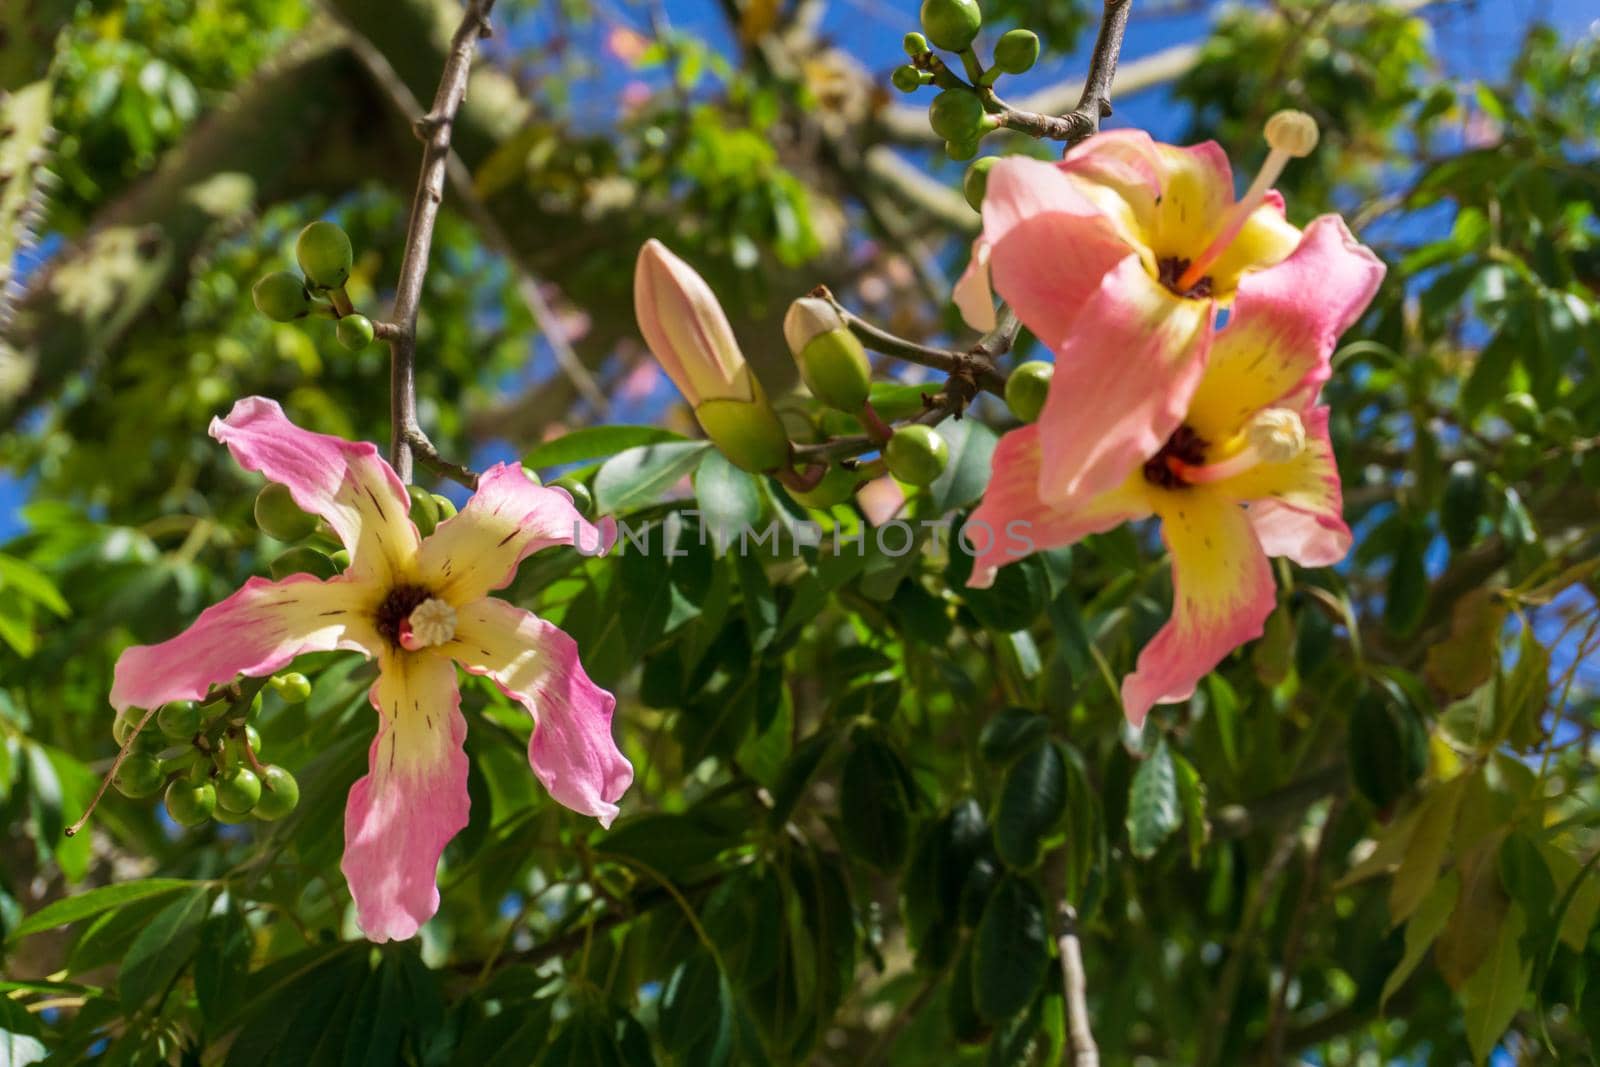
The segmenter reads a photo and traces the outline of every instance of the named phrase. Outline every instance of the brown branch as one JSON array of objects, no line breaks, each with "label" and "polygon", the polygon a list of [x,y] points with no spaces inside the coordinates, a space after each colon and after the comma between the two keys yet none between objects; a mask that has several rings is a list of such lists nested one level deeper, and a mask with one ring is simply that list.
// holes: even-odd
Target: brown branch
[{"label": "brown branch", "polygon": [[426,434],[414,426],[406,442],[416,462],[436,474],[454,481],[471,490],[477,490],[479,476],[469,468],[443,458]]},{"label": "brown branch", "polygon": [[489,34],[488,17],[495,0],[470,0],[455,33],[431,110],[414,126],[425,147],[402,258],[392,319],[398,333],[391,341],[391,463],[402,480],[410,483],[413,471],[413,450],[422,432],[417,420],[415,390],[416,326],[433,233],[442,199],[451,153],[451,134],[454,121],[465,95],[471,63],[478,39]]},{"label": "brown branch", "polygon": [[1058,946],[1063,974],[1066,1021],[1072,1057],[1072,1067],[1099,1067],[1099,1054],[1090,1023],[1086,995],[1086,980],[1077,930],[1077,919],[1075,910],[1063,901],[1058,912]]},{"label": "brown branch", "polygon": [[1333,800],[1319,829],[1316,844],[1306,860],[1303,883],[1283,949],[1278,987],[1270,1009],[1260,1062],[1266,1067],[1282,1063],[1288,1017],[1288,996],[1304,942],[1307,922],[1313,906],[1320,899],[1319,884],[1320,871],[1333,836],[1336,822],[1343,811],[1344,799],[1341,795]]}]

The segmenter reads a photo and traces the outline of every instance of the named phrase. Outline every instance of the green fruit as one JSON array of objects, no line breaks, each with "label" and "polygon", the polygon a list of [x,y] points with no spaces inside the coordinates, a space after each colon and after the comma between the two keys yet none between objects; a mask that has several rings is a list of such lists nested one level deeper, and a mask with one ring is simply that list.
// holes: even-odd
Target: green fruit
[{"label": "green fruit", "polygon": [[793,499],[808,507],[820,509],[830,508],[849,499],[863,478],[858,471],[836,466],[827,472],[817,486],[806,492],[790,492]]},{"label": "green fruit", "polygon": [[375,333],[373,324],[366,316],[359,314],[349,314],[340,318],[336,325],[336,338],[342,346],[352,351],[359,351],[372,343]]},{"label": "green fruit", "polygon": [[312,301],[301,278],[289,272],[280,271],[267,274],[258,279],[252,288],[252,295],[256,308],[264,315],[276,322],[289,322],[306,316],[312,310]]},{"label": "green fruit", "polygon": [[213,811],[211,816],[213,820],[220,824],[229,825],[239,825],[249,820],[254,812],[230,812],[219,804]]},{"label": "green fruit", "polygon": [[981,102],[975,94],[965,89],[947,89],[940,92],[930,104],[928,116],[930,125],[935,133],[949,141],[963,143],[977,138],[982,131],[981,126],[986,116]]},{"label": "green fruit", "polygon": [[1542,431],[1546,439],[1564,446],[1568,445],[1578,434],[1578,422],[1572,411],[1564,407],[1556,407],[1545,414]]},{"label": "green fruit", "polygon": [[195,766],[203,761],[203,754],[196,748],[191,746],[184,749],[176,756],[161,760],[160,764],[163,775],[187,775]]},{"label": "green fruit", "polygon": [[248,767],[238,766],[231,769],[218,779],[215,787],[217,808],[240,814],[249,812],[259,800],[262,790],[262,783],[256,774]]},{"label": "green fruit", "polygon": [[981,11],[975,0],[924,0],[920,10],[920,21],[923,32],[935,46],[950,52],[958,52],[968,49],[982,25]]},{"label": "green fruit", "polygon": [[293,574],[307,573],[319,578],[326,579],[333,578],[339,571],[330,557],[309,547],[301,546],[293,548],[273,559],[269,566],[270,572],[275,579],[281,580]]},{"label": "green fruit", "polygon": [[591,516],[593,512],[593,498],[589,487],[581,480],[570,478],[563,478],[552,484],[552,488],[557,488],[565,491],[571,496],[574,506],[579,513],[586,517]]},{"label": "green fruit", "polygon": [[161,763],[156,757],[148,753],[132,752],[122,762],[113,778],[112,784],[124,796],[136,799],[151,796],[160,790],[165,778]]},{"label": "green fruit", "polygon": [[313,285],[323,289],[335,289],[343,286],[348,279],[353,261],[353,251],[349,237],[341,227],[331,222],[320,220],[307,225],[300,233],[296,242],[296,258],[305,276]]},{"label": "green fruit", "polygon": [[145,713],[141,710],[131,708],[124,711],[119,711],[115,714],[112,726],[112,731],[115,742],[120,746],[125,745],[134,728]]},{"label": "green fruit", "polygon": [[950,140],[945,142],[944,149],[947,157],[954,161],[964,161],[972,159],[977,156],[980,146],[979,138],[975,137],[969,140],[961,141]]},{"label": "green fruit", "polygon": [[270,482],[259,491],[254,504],[254,519],[259,529],[274,539],[285,542],[294,542],[306,537],[315,531],[317,519],[304,511],[296,504],[288,487],[280,483]]},{"label": "green fruit", "polygon": [[255,726],[247,724],[244,729],[244,738],[250,749],[254,753],[259,754],[262,750],[262,741],[258,731]]},{"label": "green fruit", "polygon": [[166,704],[158,712],[155,721],[161,732],[173,740],[189,740],[203,728],[205,716],[199,707],[191,702],[183,701]]},{"label": "green fruit", "polygon": [[921,486],[931,483],[944,471],[948,461],[948,446],[942,437],[930,427],[918,423],[897,430],[890,439],[885,450],[885,457],[890,472],[898,479],[909,484]]},{"label": "green fruit", "polygon": [[1517,392],[1508,395],[1501,401],[1501,413],[1503,418],[1516,430],[1526,434],[1537,434],[1541,418],[1540,408],[1536,400],[1527,392]]},{"label": "green fruit", "polygon": [[994,66],[1007,74],[1021,74],[1032,68],[1037,60],[1040,52],[1040,41],[1036,33],[1024,29],[1015,29],[1004,33],[994,47]]},{"label": "green fruit", "polygon": [[1036,422],[1045,403],[1054,369],[1053,364],[1041,361],[1029,361],[1017,367],[1009,377],[1005,389],[1005,399],[1010,409],[1022,422]]},{"label": "green fruit", "polygon": [[968,203],[975,210],[981,211],[983,201],[986,191],[989,172],[1000,157],[988,156],[977,160],[970,164],[963,178],[963,192]]},{"label": "green fruit", "polygon": [[297,806],[299,798],[298,783],[290,772],[280,766],[266,765],[261,774],[262,791],[253,812],[257,818],[270,821],[278,819],[290,813]]},{"label": "green fruit", "polygon": [[1441,527],[1452,549],[1459,550],[1471,544],[1475,535],[1479,518],[1487,510],[1488,486],[1476,464],[1469,460],[1458,460],[1451,466],[1442,495],[1440,511]]},{"label": "green fruit", "polygon": [[196,783],[176,778],[167,788],[165,794],[165,807],[172,820],[183,827],[195,827],[206,821],[215,811],[217,804],[216,790],[209,782]]},{"label": "green fruit", "polygon": [[928,42],[923,33],[911,32],[905,35],[903,39],[903,47],[907,55],[914,58],[929,51]]},{"label": "green fruit", "polygon": [[432,494],[439,511],[439,521],[441,522],[454,517],[457,513],[457,508],[449,498],[439,494]]},{"label": "green fruit", "polygon": [[895,88],[905,93],[912,93],[918,90],[923,84],[922,73],[912,65],[903,65],[898,67],[892,72],[891,81]]},{"label": "green fruit", "polygon": [[311,681],[304,675],[296,671],[275,677],[269,683],[280,698],[287,704],[300,704],[308,700],[312,692]]},{"label": "green fruit", "polygon": [[419,535],[424,538],[431,536],[440,520],[439,507],[433,494],[416,485],[411,485],[406,487],[410,502],[410,519],[416,527]]}]

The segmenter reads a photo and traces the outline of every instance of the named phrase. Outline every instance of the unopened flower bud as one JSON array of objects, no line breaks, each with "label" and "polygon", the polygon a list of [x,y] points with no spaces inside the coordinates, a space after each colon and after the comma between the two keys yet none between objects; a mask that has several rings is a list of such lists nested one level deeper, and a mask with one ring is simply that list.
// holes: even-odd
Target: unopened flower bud
[{"label": "unopened flower bud", "polygon": [[1054,369],[1053,364],[1041,361],[1028,361],[1017,367],[1008,378],[1005,387],[1005,399],[1009,408],[1021,421],[1030,423],[1037,420],[1045,403]]},{"label": "unopened flower bud", "polygon": [[329,221],[319,220],[303,228],[296,241],[296,258],[308,281],[319,289],[335,289],[343,286],[348,279],[353,262],[353,251],[349,237],[341,227]]},{"label": "unopened flower bud", "polygon": [[946,441],[933,428],[920,424],[913,424],[896,430],[885,448],[884,455],[889,471],[896,478],[911,485],[924,486],[936,480],[948,464],[949,450]]},{"label": "unopened flower bud", "polygon": [[897,67],[891,75],[891,81],[895,88],[905,93],[913,93],[923,85],[923,72],[908,64]]},{"label": "unopened flower bud", "polygon": [[1319,131],[1315,118],[1302,111],[1287,109],[1274,113],[1268,120],[1265,127],[1265,137],[1271,149],[1295,158],[1305,158],[1316,146],[1319,139]]},{"label": "unopened flower bud", "polygon": [[963,178],[963,193],[970,206],[977,211],[981,211],[983,199],[986,194],[987,183],[989,174],[999,157],[987,156],[976,160],[970,164]]},{"label": "unopened flower bud", "polygon": [[439,507],[433,494],[419,486],[409,485],[406,490],[410,501],[409,512],[410,519],[417,528],[419,536],[426,538],[432,535],[440,519]]},{"label": "unopened flower bud", "polygon": [[336,325],[336,338],[342,346],[352,351],[359,351],[371,343],[375,335],[375,329],[371,321],[365,315],[351,314],[340,318]]},{"label": "unopened flower bud", "polygon": [[915,58],[929,51],[927,38],[922,33],[911,32],[905,35],[902,42],[904,50],[908,56]]},{"label": "unopened flower bud", "polygon": [[301,318],[310,313],[313,304],[302,279],[288,271],[278,271],[263,276],[256,281],[251,292],[255,306],[262,314],[276,322],[288,322]]},{"label": "unopened flower bud", "polygon": [[1040,53],[1040,41],[1038,35],[1026,29],[1014,29],[1002,35],[994,49],[994,66],[1005,73],[1014,75],[1024,73],[1033,67]]},{"label": "unopened flower bud", "polygon": [[959,52],[969,48],[982,25],[981,11],[975,0],[924,0],[920,9],[920,20],[923,31],[935,46],[950,52]]},{"label": "unopened flower bud", "polygon": [[316,528],[316,517],[300,509],[287,486],[276,482],[269,482],[259,492],[254,503],[253,511],[255,522],[261,531],[279,541],[294,542],[310,535]]},{"label": "unopened flower bud", "polygon": [[802,377],[811,392],[825,405],[850,413],[858,412],[867,401],[870,389],[871,367],[861,342],[848,328],[835,306],[814,296],[793,301],[782,324],[786,340],[795,357]]},{"label": "unopened flower bud", "polygon": [[804,506],[819,509],[828,509],[849,499],[864,479],[858,471],[837,466],[828,470],[819,483],[809,491],[790,490],[790,496]]},{"label": "unopened flower bud", "polygon": [[974,93],[964,88],[942,90],[930,103],[928,115],[930,126],[935,133],[949,141],[960,143],[975,139],[981,134],[985,113],[982,103]]},{"label": "unopened flower bud", "polygon": [[1305,428],[1299,415],[1292,410],[1281,408],[1268,408],[1258,413],[1246,428],[1246,437],[1261,461],[1272,463],[1282,463],[1293,459],[1303,451],[1306,445]]}]

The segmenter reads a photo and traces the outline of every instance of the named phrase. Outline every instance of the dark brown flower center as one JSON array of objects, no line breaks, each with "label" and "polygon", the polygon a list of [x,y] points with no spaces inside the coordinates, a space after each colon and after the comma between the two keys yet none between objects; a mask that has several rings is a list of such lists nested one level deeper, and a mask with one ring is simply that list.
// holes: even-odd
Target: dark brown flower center
[{"label": "dark brown flower center", "polygon": [[1158,260],[1158,280],[1171,291],[1180,297],[1204,299],[1211,297],[1213,292],[1213,282],[1210,275],[1204,275],[1191,286],[1186,289],[1179,289],[1179,280],[1191,265],[1191,259],[1173,256]]},{"label": "dark brown flower center", "polygon": [[395,648],[401,647],[400,630],[416,607],[432,596],[431,591],[419,585],[406,584],[393,587],[375,612],[375,629]]},{"label": "dark brown flower center", "polygon": [[1165,489],[1185,488],[1189,485],[1174,468],[1171,461],[1188,466],[1203,466],[1208,443],[1188,425],[1180,425],[1157,454],[1145,462],[1143,470],[1146,480],[1152,484]]}]

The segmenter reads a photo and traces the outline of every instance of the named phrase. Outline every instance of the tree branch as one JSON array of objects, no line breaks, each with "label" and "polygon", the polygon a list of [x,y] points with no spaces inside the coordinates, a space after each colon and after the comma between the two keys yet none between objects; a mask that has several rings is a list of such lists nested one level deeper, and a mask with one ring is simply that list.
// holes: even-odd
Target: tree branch
[{"label": "tree branch", "polygon": [[1078,937],[1076,913],[1070,905],[1063,902],[1058,911],[1058,946],[1063,974],[1066,1020],[1073,1067],[1099,1067],[1099,1054],[1090,1023],[1086,997],[1086,979]]}]

